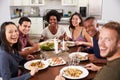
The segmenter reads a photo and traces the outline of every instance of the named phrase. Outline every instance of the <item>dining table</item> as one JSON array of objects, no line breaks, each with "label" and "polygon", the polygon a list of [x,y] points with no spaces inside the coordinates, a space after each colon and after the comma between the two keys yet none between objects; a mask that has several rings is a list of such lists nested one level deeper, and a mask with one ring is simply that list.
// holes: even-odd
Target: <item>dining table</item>
[{"label": "dining table", "polygon": [[[67,66],[71,66],[69,64],[69,58],[70,60],[69,56],[70,54],[77,51],[81,52],[82,50],[81,46],[76,46],[72,47],[67,48],[67,50],[62,51],[62,50],[58,53],[56,54],[54,50],[48,51],[44,51],[42,50],[35,53],[34,55],[36,58],[37,59],[41,59],[40,55],[44,55],[45,59],[45,60],[56,57],[62,57],[66,62],[66,64],[54,66],[48,66],[47,68],[40,70],[33,76],[28,80],[55,80],[55,77],[60,74],[60,70],[65,67]],[[97,72],[96,71],[92,71],[88,70],[89,73],[85,78],[79,79],[76,80],[92,80],[95,76]],[[76,66],[85,66],[87,64],[91,63],[91,62],[88,57],[88,60],[80,61],[78,65]],[[25,69],[25,72],[27,72],[30,70]],[[64,78],[67,80],[71,80],[72,79]],[[98,63],[97,65],[103,65],[99,63]],[[89,54],[87,55],[91,55],[93,54]]]}]

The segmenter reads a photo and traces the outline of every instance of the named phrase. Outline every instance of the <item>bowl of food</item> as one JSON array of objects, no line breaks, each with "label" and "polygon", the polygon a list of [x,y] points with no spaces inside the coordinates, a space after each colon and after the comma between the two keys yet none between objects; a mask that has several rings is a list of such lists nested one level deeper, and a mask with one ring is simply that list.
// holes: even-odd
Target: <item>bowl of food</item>
[{"label": "bowl of food", "polygon": [[71,79],[75,79],[73,80],[77,79],[81,79],[84,78],[89,74],[88,70],[81,66],[67,66],[65,67],[60,70],[60,74],[66,78]]},{"label": "bowl of food", "polygon": [[26,62],[24,65],[25,69],[31,70],[32,69],[35,67],[38,67],[39,71],[40,70],[47,68],[49,65],[50,64],[46,61],[42,60],[33,60]]},{"label": "bowl of food", "polygon": [[54,48],[54,42],[52,41],[44,41],[46,42],[41,42],[40,44],[40,48],[43,50],[47,51],[55,49]]}]

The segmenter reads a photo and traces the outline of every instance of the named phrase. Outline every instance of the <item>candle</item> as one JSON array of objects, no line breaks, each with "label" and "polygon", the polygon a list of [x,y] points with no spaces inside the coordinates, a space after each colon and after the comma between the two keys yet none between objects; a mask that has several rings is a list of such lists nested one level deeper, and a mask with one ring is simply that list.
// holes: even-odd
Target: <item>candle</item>
[{"label": "candle", "polygon": [[58,52],[58,44],[57,39],[54,39],[54,48],[56,55]]},{"label": "candle", "polygon": [[62,50],[65,50],[65,42],[63,38],[62,45]]}]

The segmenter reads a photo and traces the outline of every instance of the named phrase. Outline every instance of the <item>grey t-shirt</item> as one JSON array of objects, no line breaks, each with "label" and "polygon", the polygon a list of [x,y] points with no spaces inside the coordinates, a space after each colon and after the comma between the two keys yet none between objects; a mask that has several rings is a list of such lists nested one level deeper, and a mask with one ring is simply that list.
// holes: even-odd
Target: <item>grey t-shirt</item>
[{"label": "grey t-shirt", "polygon": [[120,80],[120,58],[119,58],[117,59],[116,59],[107,63],[107,65],[102,68],[97,74],[93,80]]}]

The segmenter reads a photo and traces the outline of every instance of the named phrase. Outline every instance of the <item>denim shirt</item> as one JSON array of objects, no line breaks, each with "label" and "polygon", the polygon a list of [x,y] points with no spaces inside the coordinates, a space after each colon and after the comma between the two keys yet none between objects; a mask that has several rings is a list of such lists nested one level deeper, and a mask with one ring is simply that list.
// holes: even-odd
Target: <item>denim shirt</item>
[{"label": "denim shirt", "polygon": [[10,53],[6,52],[2,46],[0,46],[0,78],[1,76],[3,80],[26,80],[30,78],[31,77],[30,73],[25,74],[18,77],[17,73],[18,75],[18,69],[19,63],[22,59],[21,55],[20,57],[17,51],[14,51],[14,53]]}]

